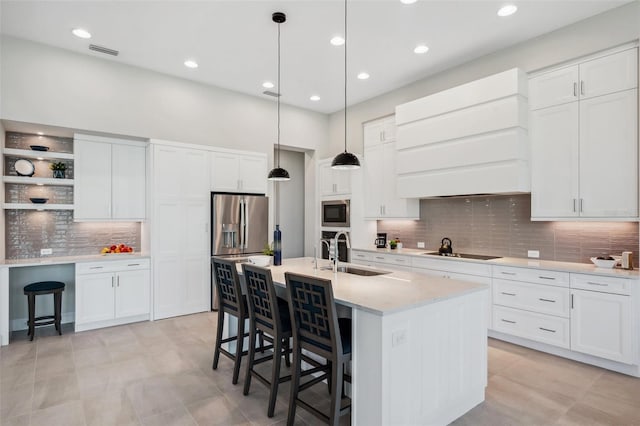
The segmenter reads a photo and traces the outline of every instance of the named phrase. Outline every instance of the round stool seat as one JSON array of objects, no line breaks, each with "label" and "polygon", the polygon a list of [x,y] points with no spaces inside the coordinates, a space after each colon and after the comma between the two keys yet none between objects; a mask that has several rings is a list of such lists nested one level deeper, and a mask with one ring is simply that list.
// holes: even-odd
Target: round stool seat
[{"label": "round stool seat", "polygon": [[27,285],[24,288],[24,293],[33,292],[44,292],[57,290],[65,288],[65,283],[56,281],[41,281],[43,282],[38,282]]}]

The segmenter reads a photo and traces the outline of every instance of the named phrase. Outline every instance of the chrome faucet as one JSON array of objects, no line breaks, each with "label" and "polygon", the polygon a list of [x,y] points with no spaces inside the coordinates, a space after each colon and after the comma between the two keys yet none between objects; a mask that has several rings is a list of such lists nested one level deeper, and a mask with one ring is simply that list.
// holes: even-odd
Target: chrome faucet
[{"label": "chrome faucet", "polygon": [[[326,244],[329,256],[329,260],[331,261],[331,252],[330,243],[328,240],[324,239],[320,239],[320,242],[324,244]],[[315,257],[314,262],[315,264],[314,269],[318,269],[318,260],[317,251],[315,251]],[[322,245],[321,243],[320,252],[322,252]]]},{"label": "chrome faucet", "polygon": [[335,236],[334,239],[335,251],[333,261],[333,272],[336,273],[339,265],[338,244],[340,236],[344,235],[346,240],[347,249],[350,250],[350,241],[348,233],[345,231],[338,231]]}]

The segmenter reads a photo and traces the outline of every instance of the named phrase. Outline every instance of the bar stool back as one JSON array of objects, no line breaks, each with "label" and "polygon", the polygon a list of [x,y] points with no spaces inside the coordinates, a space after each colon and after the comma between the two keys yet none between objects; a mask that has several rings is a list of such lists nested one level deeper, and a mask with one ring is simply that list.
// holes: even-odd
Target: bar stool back
[{"label": "bar stool back", "polygon": [[[270,269],[242,263],[243,275],[246,283],[248,307],[250,322],[250,342],[255,342],[257,330],[262,330],[265,339],[272,344],[273,356],[264,357],[255,361],[255,345],[250,345],[244,389],[244,395],[248,395],[251,383],[251,378],[255,377],[270,389],[270,395],[267,413],[268,417],[273,417],[278,388],[278,384],[291,379],[291,376],[280,377],[281,357],[285,357],[286,366],[290,366],[289,354],[291,351],[289,342],[292,335],[292,330],[289,310],[287,300],[277,297]],[[273,359],[271,379],[267,379],[254,369],[254,365]]]},{"label": "bar stool back", "polygon": [[[351,401],[349,397],[342,397],[342,389],[344,377],[344,364],[351,359],[351,321],[347,319],[338,319],[330,280],[285,272],[285,276],[290,298],[289,304],[291,317],[293,322],[293,371],[287,425],[293,425],[297,404],[332,425],[338,425],[340,415],[350,413]],[[301,385],[300,378],[303,374],[301,370],[301,349],[317,354],[327,360],[327,366],[330,370],[329,382],[331,397],[331,407],[329,416],[297,397],[299,392],[317,383],[318,377]]]},{"label": "bar stool back", "polygon": [[[248,318],[247,303],[245,298],[242,293],[242,290],[235,264],[228,260],[216,257],[212,258],[213,275],[220,305],[218,313],[217,336],[212,369],[217,369],[219,358],[221,353],[231,359],[234,363],[234,369],[232,383],[237,385],[242,356],[248,353],[243,351],[244,338],[250,334],[244,332],[245,319]],[[237,335],[223,339],[222,337],[224,325],[224,313],[226,313],[237,318]],[[234,354],[221,347],[222,344],[231,342],[236,340],[236,349]]]},{"label": "bar stool back", "polygon": [[[26,285],[23,290],[28,300],[28,335],[33,342],[36,327],[54,324],[59,335],[61,335],[61,316],[62,294],[65,287],[65,283],[56,281],[43,281]],[[47,294],[53,294],[54,298],[54,315],[35,317],[35,309],[36,295],[45,295]]]}]

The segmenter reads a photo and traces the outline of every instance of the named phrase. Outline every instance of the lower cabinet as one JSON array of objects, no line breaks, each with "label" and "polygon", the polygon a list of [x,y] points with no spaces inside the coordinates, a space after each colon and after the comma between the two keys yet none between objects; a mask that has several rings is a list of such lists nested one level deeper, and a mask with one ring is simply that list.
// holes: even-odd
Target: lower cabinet
[{"label": "lower cabinet", "polygon": [[603,358],[628,364],[634,364],[633,343],[633,329],[632,300],[630,296],[575,289],[571,289],[572,304],[571,321],[571,349],[576,351]]},{"label": "lower cabinet", "polygon": [[564,318],[527,311],[520,309],[516,309],[495,305],[493,308],[493,329],[497,331],[540,342],[568,349],[570,348],[570,322],[568,318]]},{"label": "lower cabinet", "polygon": [[81,263],[76,265],[76,312],[75,327],[76,331],[80,331],[110,326],[149,319],[150,307],[150,264],[148,259],[137,259],[133,260]]}]

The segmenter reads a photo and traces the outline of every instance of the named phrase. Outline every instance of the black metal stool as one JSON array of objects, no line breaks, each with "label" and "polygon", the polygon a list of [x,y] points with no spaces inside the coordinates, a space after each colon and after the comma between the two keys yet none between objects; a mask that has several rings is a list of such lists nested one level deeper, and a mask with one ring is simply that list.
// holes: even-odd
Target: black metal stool
[{"label": "black metal stool", "polygon": [[[28,299],[28,313],[29,317],[28,324],[29,326],[28,335],[32,341],[34,337],[36,327],[54,324],[57,331],[61,336],[61,316],[62,294],[66,283],[54,281],[44,281],[30,284],[24,287],[24,293]],[[35,299],[36,295],[44,295],[47,294],[54,294],[54,315],[35,317]]]}]

